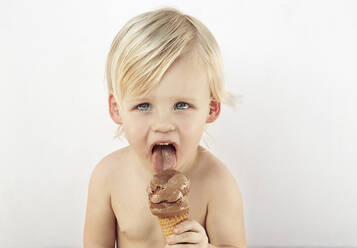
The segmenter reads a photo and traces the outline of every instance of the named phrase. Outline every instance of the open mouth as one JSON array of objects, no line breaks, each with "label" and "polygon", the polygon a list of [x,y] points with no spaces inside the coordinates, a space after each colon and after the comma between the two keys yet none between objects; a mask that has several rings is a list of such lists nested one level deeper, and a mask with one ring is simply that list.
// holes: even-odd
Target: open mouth
[{"label": "open mouth", "polygon": [[158,143],[153,146],[152,151],[152,156],[151,158],[153,167],[155,171],[155,172],[159,173],[165,170],[170,169],[174,169],[176,166],[177,157],[176,154],[176,148],[174,144],[166,143]]},{"label": "open mouth", "polygon": [[170,143],[157,143],[159,144],[155,144],[152,149],[152,152],[154,152],[154,149],[162,148],[167,149],[174,149],[176,152],[176,149],[174,145]]}]

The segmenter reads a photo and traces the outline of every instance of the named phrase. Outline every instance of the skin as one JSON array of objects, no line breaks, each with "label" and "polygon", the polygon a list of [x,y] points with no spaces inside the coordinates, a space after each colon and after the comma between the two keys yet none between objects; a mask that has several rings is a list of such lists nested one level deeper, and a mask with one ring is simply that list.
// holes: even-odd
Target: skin
[{"label": "skin", "polygon": [[[184,248],[193,247],[246,247],[241,194],[234,178],[224,164],[202,147],[199,144],[206,124],[214,122],[220,114],[220,103],[210,97],[210,93],[204,68],[200,66],[188,57],[180,57],[167,71],[159,84],[143,98],[125,96],[119,107],[115,101],[113,95],[109,94],[109,109],[111,117],[115,123],[122,125],[129,146],[112,153],[102,159],[93,171],[89,187],[85,228],[84,233],[84,248],[114,247],[115,239],[120,247],[180,247]],[[191,190],[189,194],[190,210],[190,219],[177,225],[177,232],[164,240],[156,217],[151,214],[148,204],[146,188],[155,172],[151,163],[151,144],[158,140],[171,140],[177,144],[177,163],[175,169],[180,171],[190,178],[191,184]]]}]

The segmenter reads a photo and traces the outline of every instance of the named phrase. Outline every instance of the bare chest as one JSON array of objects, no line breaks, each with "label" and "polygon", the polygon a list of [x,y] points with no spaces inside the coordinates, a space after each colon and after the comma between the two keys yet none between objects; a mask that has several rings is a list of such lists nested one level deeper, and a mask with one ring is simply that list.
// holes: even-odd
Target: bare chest
[{"label": "bare chest", "polygon": [[[125,188],[121,182],[117,184],[112,193],[112,206],[117,219],[117,232],[119,247],[164,247],[165,243],[157,217],[152,215],[149,208],[148,200],[146,190],[146,183],[132,182],[130,184],[126,183]],[[191,190],[189,194],[190,210],[191,219],[198,221],[205,229],[205,222],[207,210],[207,200],[206,196],[202,195],[202,189],[200,188],[191,187]]]}]

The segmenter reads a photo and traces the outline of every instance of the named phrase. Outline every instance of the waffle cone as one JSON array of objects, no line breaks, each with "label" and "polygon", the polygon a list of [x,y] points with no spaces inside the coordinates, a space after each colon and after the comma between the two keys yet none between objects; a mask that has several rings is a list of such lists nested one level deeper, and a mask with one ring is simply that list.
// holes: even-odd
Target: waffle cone
[{"label": "waffle cone", "polygon": [[176,225],[183,221],[188,219],[189,218],[189,214],[188,212],[179,216],[165,217],[158,217],[163,235],[164,235],[165,239],[170,235],[173,234],[173,230]]}]

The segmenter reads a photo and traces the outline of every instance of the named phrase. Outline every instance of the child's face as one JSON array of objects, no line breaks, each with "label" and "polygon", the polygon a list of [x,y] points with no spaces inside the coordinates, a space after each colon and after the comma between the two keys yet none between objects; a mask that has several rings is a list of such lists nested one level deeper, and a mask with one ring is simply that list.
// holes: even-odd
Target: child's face
[{"label": "child's face", "polygon": [[177,60],[167,71],[158,85],[150,92],[146,95],[141,97],[135,97],[125,96],[121,102],[118,116],[117,123],[123,125],[123,130],[129,143],[142,163],[152,169],[152,145],[160,141],[165,141],[176,144],[176,164],[175,169],[179,170],[190,166],[196,154],[197,148],[200,142],[206,123],[214,121],[218,117],[220,109],[220,104],[215,101],[211,101],[206,72],[203,67],[196,64],[188,58],[184,57]]}]

